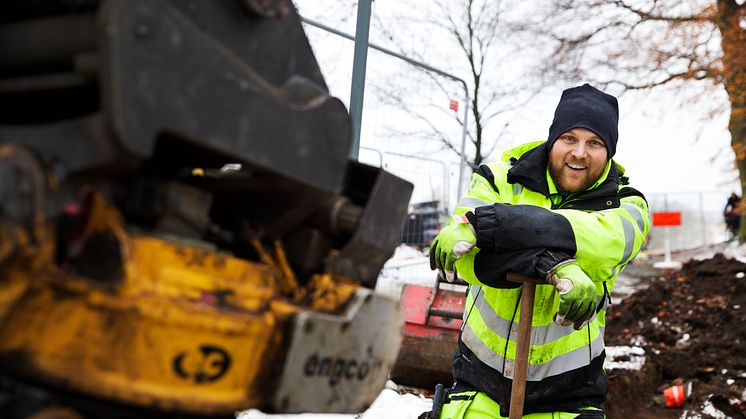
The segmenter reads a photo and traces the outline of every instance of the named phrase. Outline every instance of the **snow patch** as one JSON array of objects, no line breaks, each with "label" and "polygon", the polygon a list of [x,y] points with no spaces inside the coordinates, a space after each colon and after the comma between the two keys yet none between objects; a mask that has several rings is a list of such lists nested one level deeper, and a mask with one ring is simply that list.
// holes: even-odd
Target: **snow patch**
[{"label": "snow patch", "polygon": [[431,410],[432,404],[432,399],[408,393],[402,394],[390,387],[397,387],[393,382],[388,382],[386,388],[379,395],[367,411],[359,414],[314,414],[310,413],[296,414],[267,414],[257,410],[253,409],[237,413],[237,419],[378,419],[382,418],[391,419],[415,419],[424,412]]},{"label": "snow patch", "polygon": [[702,414],[707,415],[713,418],[718,419],[725,419],[730,417],[718,409],[708,400],[702,406],[702,411],[701,409]]},{"label": "snow patch", "polygon": [[401,245],[395,249],[394,255],[384,265],[379,275],[376,287],[376,292],[396,299],[400,298],[402,286],[406,284],[412,284],[430,286],[434,285],[436,278],[436,272],[431,270],[429,264],[429,256],[426,250],[420,250],[414,247],[407,245]]},{"label": "snow patch", "polygon": [[680,339],[676,341],[676,346],[681,346],[683,345],[690,340],[690,334],[688,333],[684,333]]},{"label": "snow patch", "polygon": [[635,346],[608,346],[605,348],[606,352],[606,359],[604,363],[604,369],[609,370],[639,370],[645,365],[645,352],[643,348]]},{"label": "snow patch", "polygon": [[[727,247],[721,252],[727,257],[734,258],[740,262],[746,263],[746,244],[739,245],[735,245]],[[736,275],[739,279],[744,277],[745,274],[741,272],[741,276]]]}]

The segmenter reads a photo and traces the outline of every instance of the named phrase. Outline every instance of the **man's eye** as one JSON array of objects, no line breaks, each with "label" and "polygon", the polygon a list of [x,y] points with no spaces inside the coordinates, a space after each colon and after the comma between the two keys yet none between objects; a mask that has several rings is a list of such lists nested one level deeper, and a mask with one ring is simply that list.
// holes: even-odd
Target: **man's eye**
[{"label": "man's eye", "polygon": [[593,140],[592,142],[591,140],[591,145],[595,147],[599,147],[604,145],[601,142]]}]

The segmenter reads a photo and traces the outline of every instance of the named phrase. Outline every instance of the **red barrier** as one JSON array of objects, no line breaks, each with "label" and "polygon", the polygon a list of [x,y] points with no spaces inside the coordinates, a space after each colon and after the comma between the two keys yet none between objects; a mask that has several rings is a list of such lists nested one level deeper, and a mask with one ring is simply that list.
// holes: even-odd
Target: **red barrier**
[{"label": "red barrier", "polygon": [[653,226],[681,226],[681,212],[653,212]]}]

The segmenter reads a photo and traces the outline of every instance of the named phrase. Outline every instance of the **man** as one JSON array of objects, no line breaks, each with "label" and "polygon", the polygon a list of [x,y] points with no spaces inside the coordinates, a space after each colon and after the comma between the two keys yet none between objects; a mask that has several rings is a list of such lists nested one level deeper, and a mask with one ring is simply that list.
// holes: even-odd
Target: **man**
[{"label": "man", "polygon": [[734,240],[738,238],[738,231],[740,227],[740,198],[734,191],[727,200],[723,213],[727,229],[730,234],[730,239]]},{"label": "man", "polygon": [[481,166],[473,175],[468,193],[457,204],[454,218],[460,219],[442,230],[431,245],[431,268],[441,270],[448,278],[456,273],[470,284],[458,349],[453,364],[455,383],[449,391],[440,418],[500,418],[508,416],[519,317],[520,285],[506,280],[506,273],[513,272],[536,278],[554,277],[560,280],[556,290],[552,285],[538,285],[536,292],[524,411],[525,418],[604,418],[602,403],[607,390],[607,380],[603,370],[605,309],[617,275],[637,254],[649,229],[648,207],[644,195],[629,186],[622,166],[612,160],[617,146],[618,107],[616,98],[586,84],[564,91],[556,110],[547,141],[528,143],[506,152],[501,162]]}]

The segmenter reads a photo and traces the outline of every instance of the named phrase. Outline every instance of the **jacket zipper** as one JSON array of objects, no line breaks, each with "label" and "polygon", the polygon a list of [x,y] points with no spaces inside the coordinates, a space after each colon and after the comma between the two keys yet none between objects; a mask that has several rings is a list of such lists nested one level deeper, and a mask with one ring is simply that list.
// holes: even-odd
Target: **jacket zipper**
[{"label": "jacket zipper", "polygon": [[555,205],[551,200],[551,197],[550,200],[552,203],[551,209],[560,209],[565,205],[572,202],[579,201],[581,200],[574,197],[569,196],[567,197],[563,197],[560,202]]}]

